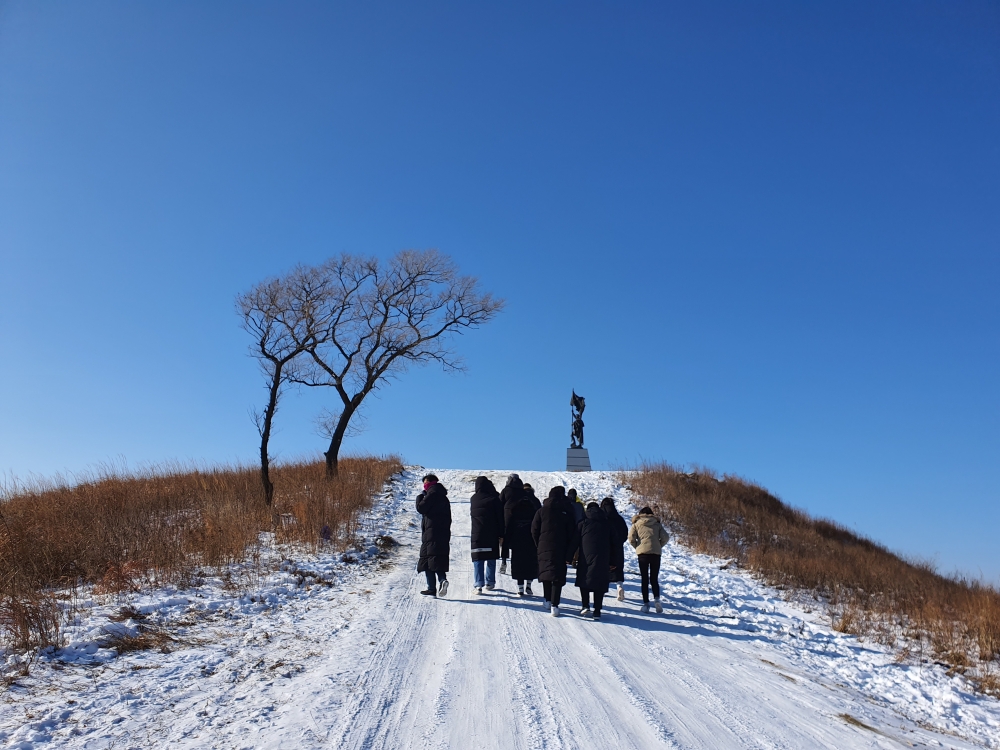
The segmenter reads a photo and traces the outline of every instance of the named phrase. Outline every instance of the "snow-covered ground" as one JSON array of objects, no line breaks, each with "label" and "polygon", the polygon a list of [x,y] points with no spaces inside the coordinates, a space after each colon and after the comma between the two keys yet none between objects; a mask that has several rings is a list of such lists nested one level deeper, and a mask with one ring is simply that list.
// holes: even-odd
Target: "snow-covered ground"
[{"label": "snow-covered ground", "polygon": [[[186,590],[160,590],[127,601],[147,629],[171,636],[164,648],[117,655],[102,645],[110,632],[138,633],[139,621],[111,622],[124,603],[94,597],[68,632],[70,646],[42,657],[24,678],[0,696],[0,746],[7,748],[691,748],[1000,748],[1000,702],[972,694],[966,685],[934,665],[900,665],[885,650],[832,631],[824,614],[788,602],[741,571],[723,570],[718,560],[694,554],[671,542],[660,570],[666,609],[662,615],[640,613],[636,557],[628,550],[626,603],[606,598],[606,616],[600,623],[580,618],[578,589],[564,588],[564,616],[554,619],[540,607],[540,598],[519,599],[512,579],[501,576],[496,592],[472,595],[468,503],[477,474],[487,474],[500,489],[507,472],[437,471],[450,493],[454,515],[449,596],[435,600],[417,595],[424,576],[415,572],[420,526],[413,504],[422,470],[407,471],[366,523],[368,546],[377,534],[389,534],[401,544],[386,556],[372,546],[346,563],[340,554],[296,556],[243,591],[214,576]],[[630,495],[608,475],[520,472],[542,498],[554,484],[576,487],[588,500],[612,496],[628,520],[633,512]]]}]

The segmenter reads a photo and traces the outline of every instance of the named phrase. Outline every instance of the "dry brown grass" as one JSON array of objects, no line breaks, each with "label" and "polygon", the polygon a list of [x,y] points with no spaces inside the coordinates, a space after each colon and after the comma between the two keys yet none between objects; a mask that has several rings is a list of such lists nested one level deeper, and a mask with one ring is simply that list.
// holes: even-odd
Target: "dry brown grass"
[{"label": "dry brown grass", "polygon": [[812,592],[828,602],[833,628],[896,647],[901,658],[933,659],[947,666],[951,672],[965,674],[981,690],[1000,696],[1000,591],[979,582],[940,576],[929,564],[904,560],[882,546],[827,520],[818,520],[788,506],[756,484],[731,475],[718,476],[707,469],[685,473],[664,463],[647,463],[625,473],[622,479],[696,551],[731,558],[778,588]]},{"label": "dry brown grass", "polygon": [[172,644],[178,643],[177,639],[162,629],[145,626],[141,626],[138,633],[134,635],[123,633],[110,633],[103,638],[101,644],[105,648],[112,648],[120,655],[134,652],[157,649],[164,653],[169,653]]},{"label": "dry brown grass", "polygon": [[319,546],[323,528],[328,526],[330,543],[344,548],[354,539],[362,511],[367,510],[388,479],[403,468],[398,458],[343,458],[339,477],[327,481],[323,461],[290,463],[274,467],[275,501],[271,510],[263,502],[258,469],[239,467],[193,470],[108,471],[70,484],[35,484],[7,487],[0,503],[0,638],[19,648],[50,645],[58,641],[60,609],[54,591],[92,583],[98,593],[113,594],[139,590],[142,586],[189,580],[202,567],[218,567],[244,560],[255,552],[262,531],[274,531],[277,542]]}]

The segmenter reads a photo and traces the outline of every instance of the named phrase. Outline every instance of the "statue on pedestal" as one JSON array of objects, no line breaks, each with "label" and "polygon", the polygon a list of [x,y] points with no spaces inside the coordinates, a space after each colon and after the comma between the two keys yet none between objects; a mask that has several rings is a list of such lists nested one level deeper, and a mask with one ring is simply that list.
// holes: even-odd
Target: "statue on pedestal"
[{"label": "statue on pedestal", "polygon": [[588,449],[584,448],[584,423],[582,417],[585,407],[585,399],[575,393],[574,389],[571,400],[571,445],[567,450],[567,459],[566,470],[574,472],[585,471],[591,471],[591,466]]}]

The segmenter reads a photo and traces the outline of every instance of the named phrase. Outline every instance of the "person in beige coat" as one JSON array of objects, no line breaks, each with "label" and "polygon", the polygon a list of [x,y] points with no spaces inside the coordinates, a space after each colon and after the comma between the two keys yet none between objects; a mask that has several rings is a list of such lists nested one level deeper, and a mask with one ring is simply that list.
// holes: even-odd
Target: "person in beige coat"
[{"label": "person in beige coat", "polygon": [[628,538],[629,543],[636,549],[639,565],[643,599],[642,612],[649,613],[649,588],[651,584],[657,614],[662,612],[658,575],[663,547],[668,543],[669,537],[661,522],[653,514],[652,510],[648,506],[642,508],[633,519]]}]

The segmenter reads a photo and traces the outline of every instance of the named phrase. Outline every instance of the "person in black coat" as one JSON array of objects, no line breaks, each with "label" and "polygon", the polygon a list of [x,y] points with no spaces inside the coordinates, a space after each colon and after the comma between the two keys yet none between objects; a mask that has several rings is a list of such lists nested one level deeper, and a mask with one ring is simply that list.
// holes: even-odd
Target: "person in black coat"
[{"label": "person in black coat", "polygon": [[[505,511],[508,506],[519,499],[524,495],[524,485],[518,474],[513,473],[508,476],[506,485],[500,494],[501,503]],[[507,574],[507,568],[508,550],[505,546],[502,552],[502,560],[500,570],[500,574]]]},{"label": "person in black coat", "polygon": [[624,601],[624,561],[625,557],[624,546],[628,537],[629,527],[626,521],[618,512],[612,498],[606,496],[601,503],[601,509],[606,515],[611,526],[610,575],[610,582],[617,583],[617,597],[619,601]]},{"label": "person in black coat", "polygon": [[[418,572],[426,572],[427,588],[419,593],[430,596],[446,596],[448,588],[447,573],[450,561],[451,510],[446,488],[440,483],[435,475],[429,474],[423,478],[424,491],[416,497],[416,511],[422,515],[422,540],[418,563]],[[435,575],[439,585],[435,585]]]},{"label": "person in black coat", "polygon": [[536,545],[539,571],[539,578],[543,583],[544,596],[553,616],[557,616],[562,586],[566,583],[566,563],[572,558],[577,542],[577,530],[574,520],[573,511],[565,495],[565,490],[561,485],[551,489],[548,496],[532,521],[531,532]]},{"label": "person in black coat", "polygon": [[[574,521],[577,526],[585,519],[585,504],[575,488],[570,488],[567,492],[567,497],[574,514]],[[572,560],[568,561],[574,568],[577,564],[577,557],[579,553],[579,549],[577,549]]]},{"label": "person in black coat", "polygon": [[531,498],[532,502],[536,504],[539,509],[541,507],[541,503],[536,497],[534,489],[532,485],[528,483],[524,483],[523,487],[525,494]]},{"label": "person in black coat", "polygon": [[479,476],[475,482],[475,491],[470,500],[471,528],[470,540],[474,572],[474,592],[481,595],[484,585],[487,590],[494,590],[496,582],[496,561],[500,555],[500,545],[504,530],[504,514],[499,495],[491,481],[486,476]]},{"label": "person in black coat", "polygon": [[612,527],[607,516],[596,503],[592,502],[586,507],[584,520],[579,524],[580,532],[580,545],[578,558],[576,584],[580,588],[582,606],[581,615],[590,616],[590,594],[594,594],[594,604],[593,615],[594,619],[600,619],[603,599],[608,589],[610,574],[610,562]]},{"label": "person in black coat", "polygon": [[505,530],[503,539],[505,553],[509,551],[511,558],[511,576],[517,580],[519,595],[532,595],[531,581],[538,576],[538,562],[536,545],[531,532],[532,522],[541,505],[530,486],[525,483],[523,496],[504,508]]},{"label": "person in black coat", "polygon": [[524,495],[524,485],[518,474],[513,473],[508,476],[506,484],[500,495],[501,502],[505,508],[509,503],[518,499]]}]

